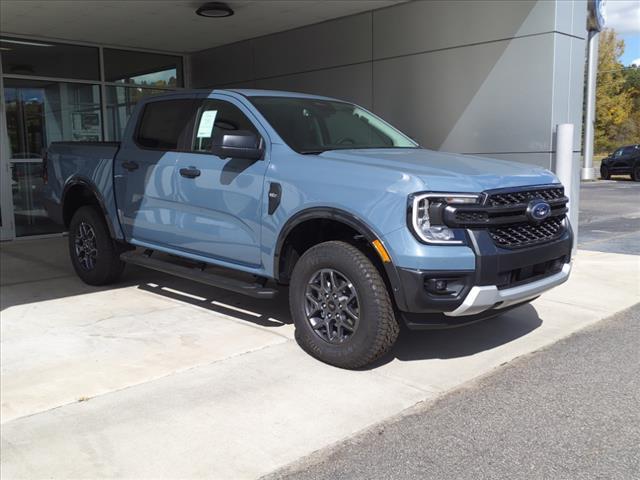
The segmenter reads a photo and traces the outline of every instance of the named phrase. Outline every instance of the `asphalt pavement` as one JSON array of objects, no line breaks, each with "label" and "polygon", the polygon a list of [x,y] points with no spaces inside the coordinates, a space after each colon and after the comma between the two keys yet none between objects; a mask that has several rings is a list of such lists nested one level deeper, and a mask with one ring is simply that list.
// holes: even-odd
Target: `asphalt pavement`
[{"label": "asphalt pavement", "polygon": [[622,179],[617,180],[583,183],[581,187],[580,202],[578,248],[587,250],[640,255],[640,183]]},{"label": "asphalt pavement", "polygon": [[[306,480],[346,478],[351,479],[529,479],[638,479],[640,475],[640,303],[630,309],[544,349],[521,358],[501,368],[496,372],[430,403],[423,403],[403,416],[378,425],[351,439],[309,457],[267,478]],[[322,414],[319,407],[314,414]]]}]

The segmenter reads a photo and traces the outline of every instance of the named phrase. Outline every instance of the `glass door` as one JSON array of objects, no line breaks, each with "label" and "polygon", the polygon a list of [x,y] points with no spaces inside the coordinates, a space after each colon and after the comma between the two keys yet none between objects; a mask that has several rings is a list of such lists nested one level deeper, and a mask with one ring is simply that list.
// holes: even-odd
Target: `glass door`
[{"label": "glass door", "polygon": [[16,237],[47,234],[62,232],[62,228],[50,219],[44,207],[43,194],[43,154],[51,142],[64,140],[75,141],[101,141],[101,122],[99,89],[98,85],[47,81],[4,78],[4,103],[9,147],[8,178],[13,214],[14,233]]},{"label": "glass door", "polygon": [[15,235],[13,221],[13,212],[12,199],[10,185],[10,164],[9,166],[10,150],[7,129],[4,97],[3,92],[2,80],[0,77],[0,241],[13,239]]}]

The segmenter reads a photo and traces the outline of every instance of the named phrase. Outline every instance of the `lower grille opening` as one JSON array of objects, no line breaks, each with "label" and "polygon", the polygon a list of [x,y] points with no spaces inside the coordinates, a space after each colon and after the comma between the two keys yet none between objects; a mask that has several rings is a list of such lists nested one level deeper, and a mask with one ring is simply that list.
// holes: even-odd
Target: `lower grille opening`
[{"label": "lower grille opening", "polygon": [[551,241],[561,237],[565,230],[564,223],[564,216],[548,219],[538,224],[523,223],[501,227],[490,228],[489,233],[492,239],[497,246],[505,248],[517,248],[530,246]]},{"label": "lower grille opening", "polygon": [[499,289],[509,288],[534,281],[554,274],[560,272],[567,261],[567,256],[562,256],[548,261],[522,267],[501,273],[500,276],[501,280],[498,286]]}]

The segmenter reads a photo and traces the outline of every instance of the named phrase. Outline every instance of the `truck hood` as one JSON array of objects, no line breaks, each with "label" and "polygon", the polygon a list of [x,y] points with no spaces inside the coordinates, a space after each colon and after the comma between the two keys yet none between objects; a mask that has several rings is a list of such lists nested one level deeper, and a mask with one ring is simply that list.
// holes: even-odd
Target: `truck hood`
[{"label": "truck hood", "polygon": [[426,190],[436,191],[479,192],[490,189],[558,183],[556,176],[548,170],[527,164],[468,155],[448,153],[422,149],[398,149],[367,149],[335,150],[324,152],[319,157],[341,162],[385,169],[398,173],[409,175],[422,181]]}]

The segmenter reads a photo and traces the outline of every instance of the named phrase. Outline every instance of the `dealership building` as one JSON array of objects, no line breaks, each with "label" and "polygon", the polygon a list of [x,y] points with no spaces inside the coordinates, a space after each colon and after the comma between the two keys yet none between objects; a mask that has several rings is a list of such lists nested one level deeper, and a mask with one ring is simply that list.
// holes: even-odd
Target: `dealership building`
[{"label": "dealership building", "polygon": [[352,101],[372,111],[420,142],[426,148],[513,160],[555,169],[557,124],[574,123],[573,153],[576,165],[580,155],[587,37],[587,2],[582,0],[428,1],[362,0],[324,1],[237,1],[205,6],[205,1],[55,1],[3,0],[0,4],[1,112],[1,240],[60,234],[62,229],[48,218],[41,199],[43,153],[53,141],[118,141],[135,104],[143,97],[182,88],[259,88],[315,93]]}]

